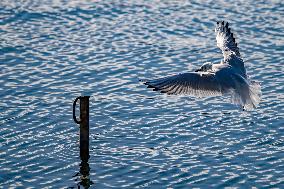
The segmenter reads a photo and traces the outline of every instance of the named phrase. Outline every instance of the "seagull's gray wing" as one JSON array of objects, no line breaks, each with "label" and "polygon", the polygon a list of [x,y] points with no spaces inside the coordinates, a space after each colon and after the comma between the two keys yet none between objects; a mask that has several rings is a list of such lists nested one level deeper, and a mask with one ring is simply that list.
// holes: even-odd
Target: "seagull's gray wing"
[{"label": "seagull's gray wing", "polygon": [[152,90],[156,91],[160,91],[161,93],[174,94],[186,94],[195,96],[199,97],[212,96],[218,96],[222,95],[225,90],[224,91],[224,86],[219,82],[218,77],[218,75],[216,78],[216,74],[207,72],[188,72],[190,73],[185,73],[167,77],[153,80],[147,81],[143,84],[148,85],[148,88],[155,88]]},{"label": "seagull's gray wing", "polygon": [[232,32],[231,33],[231,29],[229,27],[229,23],[227,22],[221,21],[223,22],[217,22],[216,29],[215,27],[216,36],[217,46],[221,49],[224,56],[224,60],[226,60],[226,56],[233,53],[234,54],[240,57],[239,49],[236,42]]},{"label": "seagull's gray wing", "polygon": [[242,59],[240,55],[239,49],[235,40],[234,36],[229,27],[229,23],[227,22],[221,21],[223,22],[217,22],[216,29],[215,27],[217,45],[222,51],[224,58],[224,63],[226,63],[234,67],[239,73],[240,74],[246,77],[246,73],[243,60]]}]

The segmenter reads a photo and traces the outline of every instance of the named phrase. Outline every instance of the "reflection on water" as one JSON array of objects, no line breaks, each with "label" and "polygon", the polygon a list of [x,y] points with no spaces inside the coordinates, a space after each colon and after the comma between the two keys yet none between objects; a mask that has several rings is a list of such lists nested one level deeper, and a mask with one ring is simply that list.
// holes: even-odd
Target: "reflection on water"
[{"label": "reflection on water", "polygon": [[86,162],[82,161],[80,165],[81,182],[79,184],[83,186],[85,188],[89,188],[93,183],[90,179],[89,175],[90,169],[88,162]]},{"label": "reflection on water", "polygon": [[[77,183],[77,188],[80,188],[82,185],[82,188],[90,188],[90,186],[94,184],[91,180],[90,177],[90,169],[88,161],[86,161],[82,160],[80,164],[80,171],[78,173],[73,176],[73,177],[77,178],[75,180]],[[72,188],[74,187],[70,187],[68,188]]]},{"label": "reflection on water", "polygon": [[[1,42],[0,63],[0,187],[9,188],[67,188],[87,187],[94,188],[209,188],[223,188],[229,186],[243,188],[262,187],[283,188],[283,162],[284,78],[282,64],[284,60],[283,33],[283,3],[279,1],[268,2],[264,1],[201,1],[110,1],[43,1],[29,0],[25,1],[4,0],[0,2],[0,36]],[[138,78],[151,78],[191,70],[208,61],[218,62],[223,57],[216,45],[214,31],[215,21],[224,19],[230,22],[236,37],[249,75],[255,80],[261,81],[263,95],[260,107],[251,112],[242,112],[221,97],[201,99],[186,97],[168,97],[148,90],[138,82]],[[79,159],[78,128],[72,119],[72,103],[74,98],[81,95],[90,95],[90,158],[89,165]],[[89,179],[80,179],[81,175],[89,175]]]}]

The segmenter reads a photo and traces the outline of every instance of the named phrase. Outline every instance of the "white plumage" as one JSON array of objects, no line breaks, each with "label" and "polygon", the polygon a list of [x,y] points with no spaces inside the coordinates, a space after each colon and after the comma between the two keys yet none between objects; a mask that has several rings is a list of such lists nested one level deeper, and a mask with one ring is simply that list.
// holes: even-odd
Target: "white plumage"
[{"label": "white plumage", "polygon": [[227,23],[218,21],[215,29],[217,45],[222,51],[224,59],[218,64],[213,64],[209,62],[205,63],[198,69],[193,72],[184,73],[180,74],[152,80],[147,80],[143,83],[149,86],[147,88],[155,88],[152,90],[170,94],[184,94],[199,97],[214,96],[227,95],[231,95],[231,102],[242,107],[247,110],[256,108],[260,101],[261,95],[261,89],[260,84],[254,81],[250,81],[247,76],[243,61],[240,55],[239,49],[227,21]]}]

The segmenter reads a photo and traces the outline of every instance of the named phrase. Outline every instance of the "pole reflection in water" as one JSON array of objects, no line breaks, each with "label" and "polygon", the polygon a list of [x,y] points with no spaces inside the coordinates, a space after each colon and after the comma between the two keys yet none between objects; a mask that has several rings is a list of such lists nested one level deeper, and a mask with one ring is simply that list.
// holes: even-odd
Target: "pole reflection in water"
[{"label": "pole reflection in water", "polygon": [[[89,96],[81,96],[76,98],[73,104],[73,117],[74,121],[78,124],[80,124],[80,156],[81,160],[80,167],[80,172],[74,176],[80,176],[80,182],[77,184],[79,189],[81,185],[85,188],[89,188],[93,183],[90,179],[90,168],[88,162],[90,156],[89,155]],[[75,109],[76,103],[79,99],[80,101],[80,120],[78,121],[75,114]]]},{"label": "pole reflection in water", "polygon": [[85,188],[89,188],[93,183],[90,179],[89,172],[90,174],[90,168],[88,162],[82,161],[80,165],[80,182],[78,184],[78,188],[80,188],[80,185],[84,187]]}]

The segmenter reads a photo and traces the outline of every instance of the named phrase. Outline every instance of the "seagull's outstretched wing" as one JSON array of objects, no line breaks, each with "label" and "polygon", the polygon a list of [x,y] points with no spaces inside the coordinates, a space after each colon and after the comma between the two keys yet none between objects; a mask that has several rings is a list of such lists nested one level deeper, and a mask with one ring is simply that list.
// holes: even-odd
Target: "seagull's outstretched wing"
[{"label": "seagull's outstretched wing", "polygon": [[226,63],[230,65],[235,68],[237,72],[245,77],[246,77],[246,71],[244,65],[244,63],[240,55],[238,47],[232,32],[230,28],[229,27],[229,23],[227,22],[221,21],[223,22],[217,22],[216,28],[215,29],[216,35],[217,45],[222,51],[224,58],[224,63]]},{"label": "seagull's outstretched wing", "polygon": [[216,29],[215,27],[217,45],[222,51],[224,58],[224,60],[226,60],[228,55],[233,54],[237,56],[240,57],[239,49],[236,42],[232,32],[231,33],[231,29],[229,27],[229,23],[227,22],[221,21],[223,22],[217,22]]},{"label": "seagull's outstretched wing", "polygon": [[222,95],[224,91],[223,87],[219,82],[215,74],[214,73],[204,72],[188,72],[190,73],[185,73],[167,77],[148,81],[144,82],[145,85],[148,85],[148,88],[155,88],[152,90],[156,91],[160,91],[161,93],[174,94],[186,94],[195,96],[199,97],[212,96],[218,96]]}]

